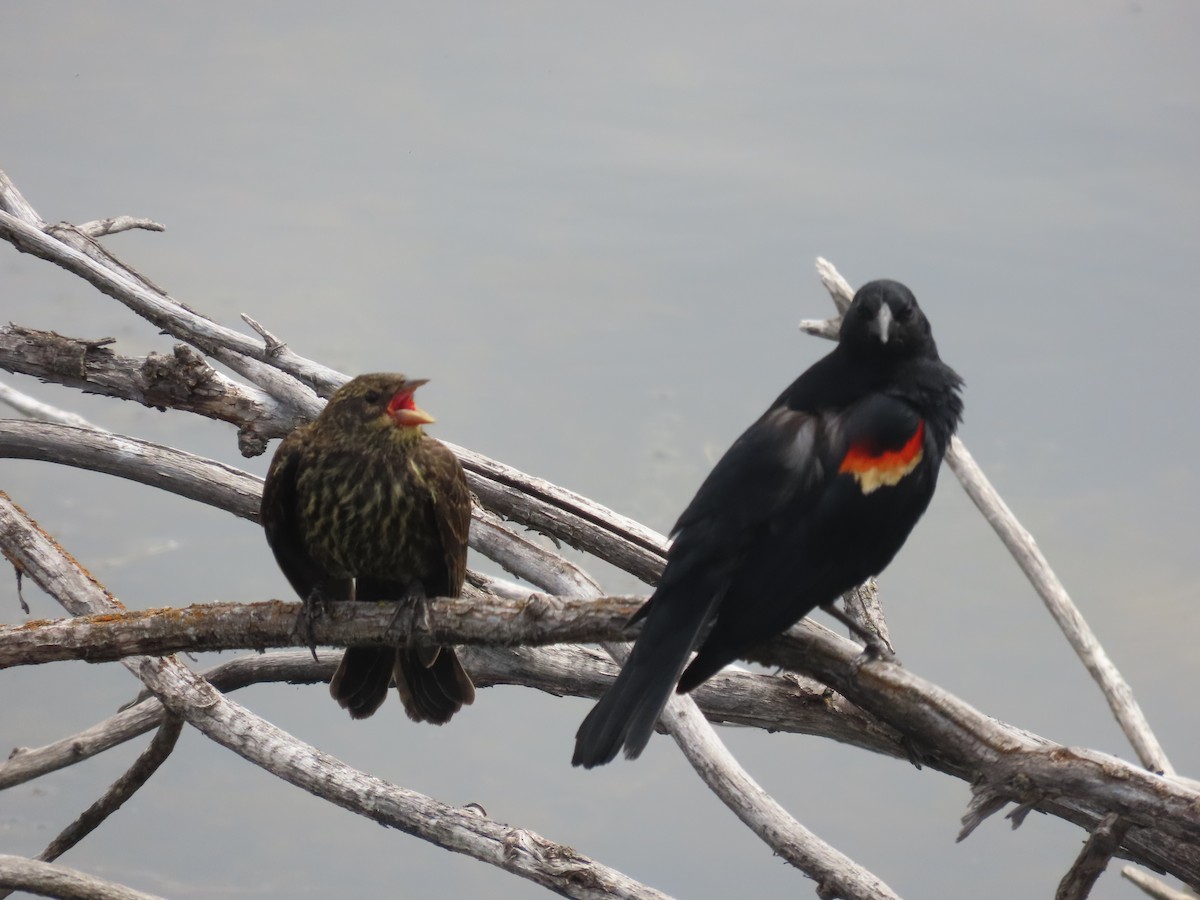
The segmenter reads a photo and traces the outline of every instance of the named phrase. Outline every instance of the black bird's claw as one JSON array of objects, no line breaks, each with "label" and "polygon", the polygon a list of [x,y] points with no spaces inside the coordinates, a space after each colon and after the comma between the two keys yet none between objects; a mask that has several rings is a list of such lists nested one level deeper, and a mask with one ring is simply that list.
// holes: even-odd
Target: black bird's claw
[{"label": "black bird's claw", "polygon": [[840,622],[865,643],[865,647],[862,655],[855,663],[856,668],[864,662],[873,660],[896,661],[895,653],[889,642],[878,633],[866,628],[835,605],[831,603],[820,606],[823,611]]},{"label": "black bird's claw", "polygon": [[875,640],[868,642],[859,655],[850,663],[852,674],[857,678],[859,671],[863,666],[876,661],[885,662],[899,665],[900,661],[892,649],[881,641]]},{"label": "black bird's claw", "polygon": [[859,658],[864,662],[869,661],[879,661],[890,662],[900,664],[892,646],[877,635],[873,635],[866,644]]}]

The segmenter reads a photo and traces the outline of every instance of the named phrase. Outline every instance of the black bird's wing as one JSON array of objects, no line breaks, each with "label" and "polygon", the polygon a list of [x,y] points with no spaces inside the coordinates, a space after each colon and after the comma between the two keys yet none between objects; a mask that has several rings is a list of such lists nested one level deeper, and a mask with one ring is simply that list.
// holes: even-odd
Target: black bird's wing
[{"label": "black bird's wing", "polygon": [[573,764],[589,767],[608,762],[624,744],[627,756],[637,756],[648,741],[654,725],[690,655],[727,601],[727,594],[756,539],[789,504],[808,506],[821,483],[824,471],[819,446],[825,437],[821,417],[776,404],[738,438],[710,473],[672,531],[677,537],[668,552],[667,566],[653,596],[632,619],[646,622],[615,683],[588,715],[578,730]]},{"label": "black bird's wing", "polygon": [[[710,474],[676,524],[667,566],[652,598],[633,618],[646,620],[642,632],[616,682],[580,726],[573,763],[589,767],[609,761],[623,745],[631,758],[640,754],[673,687],[685,693],[754,646],[884,568],[928,503],[940,458],[915,409],[903,400],[870,392],[835,410],[805,409],[811,369],[731,446]],[[688,656],[699,646],[699,654],[688,667]]]},{"label": "black bird's wing", "polygon": [[685,693],[753,647],[882,569],[889,563],[929,504],[944,451],[961,417],[960,377],[939,359],[931,328],[911,292],[900,283],[881,279],[862,286],[844,315],[837,347],[799,376],[718,462],[676,524],[664,572],[652,598],[633,619],[645,621],[632,653],[613,685],[578,730],[573,764],[590,767],[608,762],[623,747],[627,757],[636,757],[645,746],[673,687]]},{"label": "black bird's wing", "polygon": [[[814,439],[803,469],[808,479],[787,498],[781,498],[753,530],[752,541],[732,566],[709,635],[680,679],[677,690],[687,692],[756,645],[791,626],[817,606],[828,603],[885,568],[903,544],[932,497],[942,454],[917,411],[903,400],[875,392],[837,413],[811,416]],[[716,510],[698,556],[722,554],[718,538],[725,527]]]}]

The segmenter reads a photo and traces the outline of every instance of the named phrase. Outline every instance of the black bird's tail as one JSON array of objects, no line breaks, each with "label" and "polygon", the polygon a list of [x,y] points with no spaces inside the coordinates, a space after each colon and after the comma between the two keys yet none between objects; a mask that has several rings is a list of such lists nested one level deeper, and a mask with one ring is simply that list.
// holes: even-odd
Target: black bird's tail
[{"label": "black bird's tail", "polygon": [[708,604],[694,603],[689,607],[671,609],[660,585],[659,591],[634,617],[633,621],[644,616],[645,624],[627,661],[613,684],[584,720],[577,732],[572,765],[590,768],[610,762],[623,746],[626,758],[637,758],[648,743],[657,721],[715,604],[716,598]]},{"label": "black bird's tail", "polygon": [[353,646],[348,648],[330,684],[331,696],[356,719],[370,717],[386,699],[388,689],[394,676],[407,716],[414,721],[444,724],[463,706],[474,702],[474,687],[452,647],[441,647],[425,650],[369,646]]}]

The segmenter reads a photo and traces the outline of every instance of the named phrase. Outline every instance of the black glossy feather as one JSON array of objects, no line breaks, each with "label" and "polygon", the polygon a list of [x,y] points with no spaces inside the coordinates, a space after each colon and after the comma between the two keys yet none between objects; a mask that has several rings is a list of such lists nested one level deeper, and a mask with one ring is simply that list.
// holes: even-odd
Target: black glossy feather
[{"label": "black glossy feather", "polygon": [[673,688],[686,693],[742,654],[881,570],[891,561],[930,502],[944,451],[961,417],[960,378],[940,360],[928,323],[908,289],[893,281],[879,281],[862,286],[845,315],[839,345],[797,378],[737,440],[716,465],[676,523],[664,573],[651,599],[633,618],[644,620],[643,630],[617,680],[584,721],[577,734],[573,764],[590,767],[610,761],[622,747],[629,758],[641,753]]}]

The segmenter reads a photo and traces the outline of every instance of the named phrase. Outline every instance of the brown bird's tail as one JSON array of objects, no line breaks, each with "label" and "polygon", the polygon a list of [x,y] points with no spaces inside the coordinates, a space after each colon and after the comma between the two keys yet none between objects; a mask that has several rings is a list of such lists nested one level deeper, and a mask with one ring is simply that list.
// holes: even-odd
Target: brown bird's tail
[{"label": "brown bird's tail", "polygon": [[354,646],[347,649],[330,683],[330,693],[342,707],[348,710],[352,718],[360,719],[369,717],[377,710],[386,698],[397,650],[390,647],[364,646]]},{"label": "brown bird's tail", "polygon": [[418,722],[428,722],[439,725],[444,724],[465,705],[473,704],[475,697],[474,685],[451,646],[404,649],[396,650],[393,672],[397,689],[409,718]]},{"label": "brown bird's tail", "polygon": [[475,696],[474,686],[452,647],[412,649],[366,646],[355,646],[347,649],[330,685],[330,694],[356,719],[367,718],[377,710],[385,699],[393,677],[408,717],[414,721],[443,725],[464,706],[473,703]]}]

